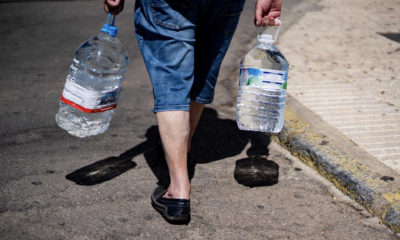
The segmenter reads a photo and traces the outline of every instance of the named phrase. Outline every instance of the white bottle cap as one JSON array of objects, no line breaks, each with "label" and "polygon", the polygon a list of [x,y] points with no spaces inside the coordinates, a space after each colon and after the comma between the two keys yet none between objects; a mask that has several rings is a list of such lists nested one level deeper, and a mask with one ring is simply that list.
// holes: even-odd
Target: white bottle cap
[{"label": "white bottle cap", "polygon": [[264,43],[273,43],[276,41],[273,38],[273,36],[269,34],[260,34],[259,32],[258,37],[258,41]]}]

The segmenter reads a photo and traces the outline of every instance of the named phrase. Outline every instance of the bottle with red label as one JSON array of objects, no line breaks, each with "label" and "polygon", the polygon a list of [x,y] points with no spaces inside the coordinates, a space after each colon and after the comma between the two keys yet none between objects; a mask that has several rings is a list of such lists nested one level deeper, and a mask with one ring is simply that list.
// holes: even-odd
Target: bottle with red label
[{"label": "bottle with red label", "polygon": [[118,29],[114,24],[115,15],[111,24],[109,24],[111,14],[109,14],[107,22],[103,27],[99,35],[93,37],[85,42],[76,50],[73,62],[70,67],[69,71],[61,98],[59,110],[56,116],[56,121],[59,126],[70,134],[81,138],[99,134],[104,132],[108,129],[112,116],[117,105],[126,68],[129,62],[128,57],[121,43],[116,36]]}]

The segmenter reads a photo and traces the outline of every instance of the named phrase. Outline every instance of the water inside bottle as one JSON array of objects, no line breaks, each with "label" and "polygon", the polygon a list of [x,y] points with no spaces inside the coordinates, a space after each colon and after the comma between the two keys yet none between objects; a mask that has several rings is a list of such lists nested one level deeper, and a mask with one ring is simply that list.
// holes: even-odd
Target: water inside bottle
[{"label": "water inside bottle", "polygon": [[[246,54],[241,61],[241,72],[239,86],[238,90],[236,118],[239,129],[243,130],[258,131],[276,133],[280,132],[283,126],[284,112],[286,93],[286,83],[289,64],[281,53],[271,42],[265,41],[259,37],[260,43]],[[263,38],[268,40],[271,38]]]},{"label": "water inside bottle", "polygon": [[[58,125],[72,135],[79,137],[85,137],[99,134],[105,132],[108,128],[115,109],[111,109],[102,111],[96,111],[96,105],[105,104],[110,101],[110,97],[118,98],[125,71],[128,64],[128,57],[119,40],[105,33],[101,33],[82,44],[75,53],[75,56],[66,80],[66,84],[63,93],[68,92],[70,99],[74,99],[73,104],[68,104],[64,101],[60,101],[60,107],[56,117],[56,121]],[[84,112],[89,105],[93,105],[95,109],[91,112]]]}]

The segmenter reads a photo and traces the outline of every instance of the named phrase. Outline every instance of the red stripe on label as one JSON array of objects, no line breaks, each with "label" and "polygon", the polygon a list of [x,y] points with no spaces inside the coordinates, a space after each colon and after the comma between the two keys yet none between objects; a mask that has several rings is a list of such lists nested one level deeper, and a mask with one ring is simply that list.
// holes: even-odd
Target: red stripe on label
[{"label": "red stripe on label", "polygon": [[62,96],[61,97],[61,101],[62,101],[67,104],[81,111],[88,113],[93,113],[102,112],[116,108],[117,104],[112,105],[104,108],[98,109],[88,109],[81,106],[67,99]]}]

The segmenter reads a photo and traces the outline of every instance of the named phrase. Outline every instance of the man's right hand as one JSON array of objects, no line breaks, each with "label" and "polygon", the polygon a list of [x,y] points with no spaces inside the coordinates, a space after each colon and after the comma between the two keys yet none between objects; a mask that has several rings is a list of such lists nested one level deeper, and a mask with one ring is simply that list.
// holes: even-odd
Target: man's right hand
[{"label": "man's right hand", "polygon": [[124,0],[104,0],[104,9],[106,13],[110,13],[111,11],[111,14],[116,15],[120,13],[123,9],[124,5]]},{"label": "man's right hand", "polygon": [[281,12],[281,7],[282,5],[281,0],[257,0],[255,9],[254,18],[254,23],[256,26],[277,25],[275,22],[275,18],[279,19]]}]

